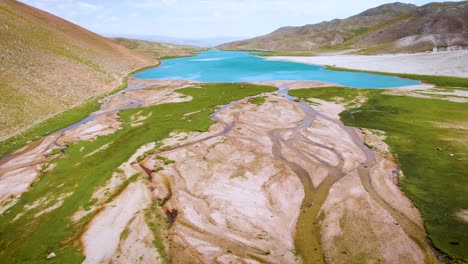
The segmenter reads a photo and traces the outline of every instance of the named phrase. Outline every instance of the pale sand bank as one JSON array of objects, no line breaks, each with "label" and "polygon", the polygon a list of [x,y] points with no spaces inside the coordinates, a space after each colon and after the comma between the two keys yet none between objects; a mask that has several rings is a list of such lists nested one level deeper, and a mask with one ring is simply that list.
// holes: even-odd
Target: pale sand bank
[{"label": "pale sand bank", "polygon": [[267,59],[321,65],[330,65],[338,67],[362,70],[401,73],[429,75],[451,76],[468,78],[468,51],[454,51],[452,52],[424,53],[410,54],[395,54],[373,55],[369,56],[363,55],[337,55],[323,56],[301,57],[290,57],[278,56],[270,57]]}]

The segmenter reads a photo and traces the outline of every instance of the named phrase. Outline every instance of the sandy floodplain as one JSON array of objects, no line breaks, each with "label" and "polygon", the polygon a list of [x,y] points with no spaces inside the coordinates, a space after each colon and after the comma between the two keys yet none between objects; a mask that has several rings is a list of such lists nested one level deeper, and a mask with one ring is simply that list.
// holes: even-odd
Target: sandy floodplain
[{"label": "sandy floodplain", "polygon": [[[382,137],[374,136],[371,131],[345,127],[337,115],[345,109],[343,105],[312,99],[314,105],[288,100],[276,92],[258,95],[265,98],[265,103],[257,105],[245,98],[220,109],[211,116],[216,121],[207,132],[173,132],[168,139],[141,146],[129,160],[121,165],[108,182],[94,193],[92,200],[96,201],[89,209],[77,211],[71,220],[77,222],[89,215],[93,215],[80,239],[86,263],[165,263],[168,259],[175,263],[359,263],[369,260],[374,263],[436,263],[435,257],[427,241],[419,213],[398,187],[394,173],[397,168]],[[112,133],[121,127],[116,111],[134,103],[144,106],[192,100],[178,93],[176,89],[198,84],[179,81],[144,81],[132,79],[129,85],[145,87],[141,90],[133,89],[109,98],[95,120],[80,125],[60,134],[53,134],[14,153],[0,165],[0,187],[11,192],[1,198],[6,201],[24,192],[40,174],[39,169],[52,158],[46,155],[67,142],[93,139],[97,136]],[[267,84],[293,89],[303,87],[322,87],[330,84],[315,82],[278,81]],[[56,201],[43,213],[48,213],[61,206],[60,201]],[[377,147],[377,152],[367,148],[362,141],[369,141]],[[146,117],[137,114],[134,118],[135,127]],[[104,194],[121,189],[111,200]],[[30,171],[18,174],[14,171],[25,168]]]},{"label": "sandy floodplain", "polygon": [[322,56],[300,57],[287,57],[281,56],[267,57],[271,60],[275,60],[304,63],[318,65],[327,65],[351,69],[386,72],[431,75],[450,76],[468,78],[468,51],[449,51],[445,52],[406,54],[363,55],[338,55]]},{"label": "sandy floodplain", "polygon": [[[152,198],[162,205],[160,209],[170,220],[166,252],[175,263],[306,263],[311,259],[318,262],[345,263],[366,259],[386,263],[411,263],[436,262],[426,241],[421,216],[394,182],[393,171],[397,168],[381,139],[373,137],[373,144],[379,144],[382,152],[370,155],[375,159],[368,163],[368,154],[362,151],[362,141],[370,133],[346,128],[339,120],[338,113],[344,109],[341,105],[315,100],[318,105],[308,114],[298,103],[289,101],[275,93],[263,94],[267,101],[258,107],[247,99],[235,102],[212,117],[218,122],[206,133],[173,133],[171,137],[159,143],[163,150],[147,155],[139,162],[129,161],[133,168],[146,173],[148,188],[130,188],[121,195],[139,197],[150,190]],[[115,202],[92,221],[82,240],[89,259],[109,260],[113,254],[121,259],[132,259],[118,246],[130,243],[104,230],[136,228],[135,221],[145,221],[136,210],[126,211],[127,227],[116,221],[115,214],[125,208]],[[293,88],[327,85],[318,83],[281,81],[268,83],[272,85],[289,85]],[[92,245],[102,240],[114,246],[106,252],[107,258],[93,251]],[[154,253],[155,249],[148,245],[139,247],[140,253],[153,254],[155,263],[162,262],[161,257]],[[301,215],[309,215],[310,211],[317,224],[308,223],[313,229],[301,226]],[[307,255],[307,243],[302,246],[299,237],[304,237],[320,246]],[[146,198],[138,200],[136,204],[149,206]],[[310,180],[301,178],[301,168],[305,173]],[[363,164],[371,164],[367,171]],[[304,120],[313,121],[305,126]]]}]

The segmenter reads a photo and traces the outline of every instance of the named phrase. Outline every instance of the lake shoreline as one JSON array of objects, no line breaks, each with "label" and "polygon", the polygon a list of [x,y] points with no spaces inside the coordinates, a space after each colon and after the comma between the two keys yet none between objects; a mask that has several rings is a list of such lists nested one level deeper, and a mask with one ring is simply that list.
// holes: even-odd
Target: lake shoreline
[{"label": "lake shoreline", "polygon": [[464,62],[468,61],[468,51],[454,51],[450,52],[425,53],[405,54],[393,54],[371,55],[337,55],[301,56],[276,56],[268,57],[266,60],[294,62],[315,65],[331,65],[335,67],[354,69],[368,71],[376,71],[394,73],[419,74],[425,75],[444,76],[468,78],[468,65]]},{"label": "lake shoreline", "polygon": [[301,81],[317,81],[331,83],[354,88],[390,88],[422,84],[420,82],[409,78],[403,78],[375,73],[366,73],[351,71],[335,71],[316,66],[301,63],[267,60],[251,54],[245,51],[226,51],[211,50],[199,52],[195,57],[180,58],[165,60],[160,67],[150,69],[137,73],[132,77],[143,79],[152,79],[175,80],[181,79],[211,83],[254,82],[282,80]]}]

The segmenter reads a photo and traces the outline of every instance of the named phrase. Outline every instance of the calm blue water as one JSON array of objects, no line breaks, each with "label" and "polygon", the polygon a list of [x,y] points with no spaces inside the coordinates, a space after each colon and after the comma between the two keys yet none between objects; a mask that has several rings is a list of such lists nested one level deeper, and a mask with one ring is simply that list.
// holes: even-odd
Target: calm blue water
[{"label": "calm blue water", "polygon": [[239,51],[224,51],[211,50],[202,52],[196,56],[163,60],[161,66],[143,71],[133,75],[137,78],[148,79],[177,79],[194,80],[204,82],[245,82],[279,80],[314,80],[334,83],[350,87],[361,88],[382,88],[395,87],[419,84],[418,81],[389,76],[364,73],[333,71],[327,70],[320,66],[289,62],[271,61],[251,55],[247,52]]}]

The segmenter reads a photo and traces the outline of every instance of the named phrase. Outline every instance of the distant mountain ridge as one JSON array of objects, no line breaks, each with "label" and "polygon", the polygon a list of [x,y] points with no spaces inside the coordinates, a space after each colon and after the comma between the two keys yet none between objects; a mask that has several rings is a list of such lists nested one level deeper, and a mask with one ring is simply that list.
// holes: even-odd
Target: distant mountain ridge
[{"label": "distant mountain ridge", "polygon": [[144,35],[122,34],[103,34],[110,38],[118,38],[135,39],[149,41],[154,42],[174,44],[176,45],[191,46],[207,48],[213,47],[224,43],[234,41],[240,39],[239,37],[232,37],[226,36],[203,38],[196,39],[186,38],[182,38],[162,36],[152,35]]},{"label": "distant mountain ridge", "polygon": [[168,43],[155,42],[143,40],[136,39],[118,38],[111,38],[111,40],[129,49],[137,52],[151,59],[156,60],[172,57],[177,57],[190,56],[195,55],[196,52],[205,49],[199,47],[184,45],[179,45]]},{"label": "distant mountain ridge", "polygon": [[73,107],[81,104],[90,98],[113,90],[120,85],[124,76],[135,69],[155,64],[156,62],[96,34],[53,15],[17,1],[7,0],[0,0],[0,110],[1,114],[0,123],[0,140],[9,137],[46,119]]},{"label": "distant mountain ridge", "polygon": [[432,3],[419,7],[411,4],[395,3],[382,5],[365,11],[357,15],[344,19],[337,19],[330,21],[298,27],[283,27],[269,34],[246,40],[232,42],[217,46],[221,49],[251,50],[296,51],[330,51],[350,49],[360,49],[362,53],[407,52],[416,52],[437,49],[460,49],[468,47],[468,1],[458,2]]}]

